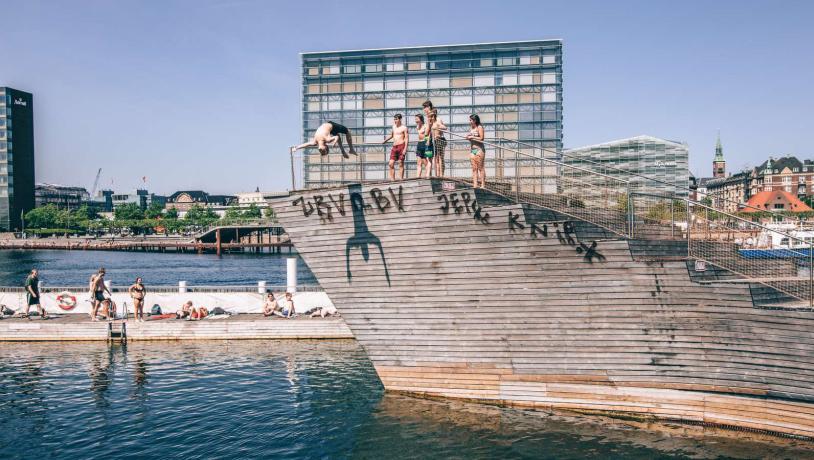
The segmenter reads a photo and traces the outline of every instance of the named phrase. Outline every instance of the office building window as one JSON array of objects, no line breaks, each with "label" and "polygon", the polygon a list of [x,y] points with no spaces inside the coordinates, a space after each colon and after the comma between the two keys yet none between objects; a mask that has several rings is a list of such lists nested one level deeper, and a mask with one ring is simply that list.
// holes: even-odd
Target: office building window
[{"label": "office building window", "polygon": [[364,91],[367,92],[379,91],[383,91],[384,87],[384,84],[382,80],[374,79],[369,79],[364,81]]},{"label": "office building window", "polygon": [[404,58],[387,58],[385,61],[385,70],[388,72],[399,72],[404,71]]}]

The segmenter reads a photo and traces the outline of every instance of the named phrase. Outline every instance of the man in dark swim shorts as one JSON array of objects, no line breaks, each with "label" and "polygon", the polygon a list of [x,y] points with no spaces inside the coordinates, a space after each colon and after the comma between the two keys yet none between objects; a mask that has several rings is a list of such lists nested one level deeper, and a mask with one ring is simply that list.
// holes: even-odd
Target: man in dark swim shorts
[{"label": "man in dark swim shorts", "polygon": [[349,147],[350,154],[356,154],[353,147],[352,141],[352,137],[347,127],[338,123],[329,121],[320,125],[315,132],[314,137],[311,141],[289,148],[292,154],[297,150],[316,146],[321,155],[327,155],[330,147],[338,143],[341,152],[345,159],[349,157],[344,148],[342,141],[341,135],[344,135]]}]

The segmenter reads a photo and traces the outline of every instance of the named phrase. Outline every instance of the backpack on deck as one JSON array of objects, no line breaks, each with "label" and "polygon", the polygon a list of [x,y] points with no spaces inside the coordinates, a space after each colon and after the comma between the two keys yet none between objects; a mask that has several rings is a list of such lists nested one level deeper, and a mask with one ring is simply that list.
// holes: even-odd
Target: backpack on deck
[{"label": "backpack on deck", "polygon": [[157,304],[154,304],[151,310],[151,315],[161,315],[162,313],[161,307]]}]

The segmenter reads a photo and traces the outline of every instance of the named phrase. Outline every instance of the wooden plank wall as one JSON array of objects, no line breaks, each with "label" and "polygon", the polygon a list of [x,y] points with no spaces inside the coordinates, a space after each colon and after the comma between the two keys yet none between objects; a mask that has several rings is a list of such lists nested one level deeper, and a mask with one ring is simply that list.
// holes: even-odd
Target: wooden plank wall
[{"label": "wooden plank wall", "polygon": [[496,401],[511,404],[634,413],[808,435],[814,434],[814,316],[811,312],[773,311],[754,308],[749,284],[701,284],[690,280],[686,260],[633,258],[629,242],[591,224],[552,211],[518,204],[498,195],[439,180],[411,180],[396,184],[375,184],[306,192],[274,203],[278,218],[372,360],[386,388],[419,394]]}]

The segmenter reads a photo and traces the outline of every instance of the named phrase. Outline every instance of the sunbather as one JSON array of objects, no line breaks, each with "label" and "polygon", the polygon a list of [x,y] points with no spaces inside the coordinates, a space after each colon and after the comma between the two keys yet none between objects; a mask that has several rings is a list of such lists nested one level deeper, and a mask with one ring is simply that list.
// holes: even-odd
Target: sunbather
[{"label": "sunbather", "polygon": [[183,319],[189,316],[193,307],[193,304],[191,300],[183,304],[183,305],[180,310],[176,312],[176,319]]},{"label": "sunbather", "polygon": [[272,316],[277,316],[284,317],[283,309],[276,300],[273,293],[269,292],[265,301],[263,308],[263,315],[267,317]]},{"label": "sunbather", "polygon": [[285,303],[285,308],[282,313],[286,318],[290,318],[295,315],[295,310],[292,293],[288,292],[285,295],[286,298]]}]

